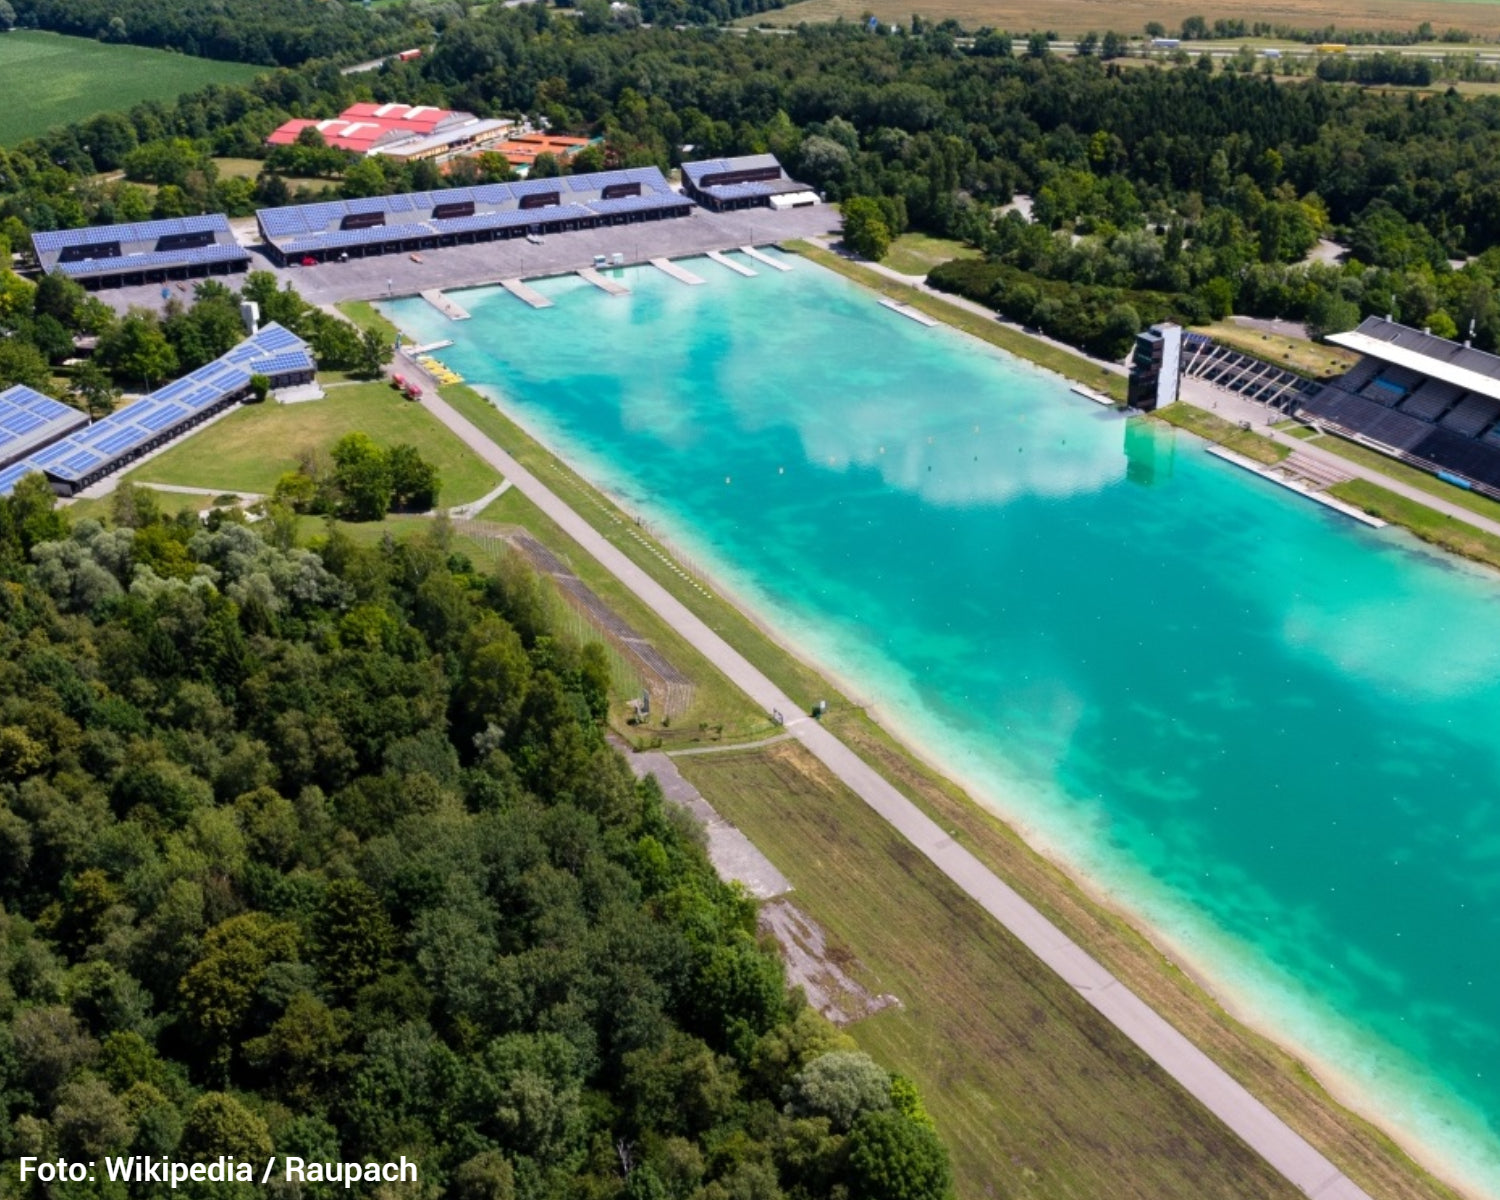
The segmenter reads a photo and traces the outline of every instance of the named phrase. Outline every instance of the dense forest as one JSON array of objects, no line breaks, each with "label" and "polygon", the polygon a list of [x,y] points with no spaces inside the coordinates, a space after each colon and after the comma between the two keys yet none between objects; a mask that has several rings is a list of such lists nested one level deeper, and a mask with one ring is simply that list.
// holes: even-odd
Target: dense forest
[{"label": "dense forest", "polygon": [[[757,940],[754,903],[715,876],[691,818],[665,803],[653,779],[639,784],[604,737],[609,681],[602,651],[558,636],[536,577],[514,560],[485,575],[452,550],[441,527],[411,543],[360,549],[335,529],[302,548],[273,520],[250,528],[236,512],[166,520],[122,492],[112,525],[65,522],[38,476],[0,502],[0,1056],[0,1156],[99,1161],[99,1183],[19,1186],[14,1168],[0,1175],[0,1196],[125,1196],[102,1177],[109,1156],[169,1156],[183,1161],[292,1155],[319,1162],[416,1160],[424,1186],[400,1194],[503,1200],[551,1197],[721,1200],[840,1196],[940,1200],[949,1188],[946,1156],[916,1094],[788,992],[778,956]],[[252,1184],[131,1188],[130,1196],[261,1194]],[[337,1186],[269,1189],[272,1195],[349,1195]]]}]

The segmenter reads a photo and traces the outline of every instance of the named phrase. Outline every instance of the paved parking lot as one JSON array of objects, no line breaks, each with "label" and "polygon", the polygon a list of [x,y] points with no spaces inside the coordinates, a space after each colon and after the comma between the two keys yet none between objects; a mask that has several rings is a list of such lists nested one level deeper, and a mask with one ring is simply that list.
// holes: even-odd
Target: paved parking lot
[{"label": "paved parking lot", "polygon": [[825,233],[838,227],[838,215],[833,209],[823,205],[777,213],[765,208],[718,215],[697,209],[688,217],[545,235],[538,244],[520,238],[420,252],[421,263],[402,253],[305,268],[295,267],[282,272],[304,297],[325,305],[346,299],[412,295],[429,288],[450,289],[493,283],[502,278],[530,278],[559,274],[591,266],[595,255],[621,253],[629,264],[657,257],[675,257]]}]

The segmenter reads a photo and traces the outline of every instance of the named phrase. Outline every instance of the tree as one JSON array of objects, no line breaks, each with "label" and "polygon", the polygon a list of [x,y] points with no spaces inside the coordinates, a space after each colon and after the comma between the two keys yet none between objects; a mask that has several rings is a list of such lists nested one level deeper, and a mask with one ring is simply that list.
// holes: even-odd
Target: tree
[{"label": "tree", "polygon": [[266,400],[271,389],[271,380],[263,374],[256,373],[251,375],[249,383],[251,394],[255,402],[262,403]]},{"label": "tree", "polygon": [[393,496],[393,484],[388,454],[366,435],[357,431],[344,436],[333,446],[332,455],[335,466],[334,485],[339,495],[343,513],[355,520],[380,520],[389,509]]},{"label": "tree", "polygon": [[951,1171],[946,1151],[932,1129],[891,1110],[866,1111],[855,1123],[848,1140],[848,1174],[852,1194],[871,1200],[944,1200],[951,1195]]},{"label": "tree", "polygon": [[891,1076],[863,1051],[832,1051],[813,1060],[792,1079],[788,1109],[796,1115],[828,1117],[834,1132],[846,1132],[863,1112],[889,1108],[891,1104]]},{"label": "tree", "polygon": [[435,507],[441,485],[440,478],[434,466],[422,458],[416,448],[408,444],[398,444],[388,451],[388,465],[391,479],[394,507],[410,511],[425,511]]},{"label": "tree", "polygon": [[556,156],[549,152],[544,152],[537,155],[526,177],[534,179],[556,177],[562,174],[561,165]]},{"label": "tree", "polygon": [[210,1161],[222,1156],[233,1156],[241,1161],[263,1159],[272,1150],[272,1142],[265,1123],[230,1094],[209,1091],[195,1102],[183,1127],[179,1153],[191,1161]]},{"label": "tree", "polygon": [[51,371],[45,356],[28,341],[15,337],[0,337],[0,390],[16,385],[24,385],[43,392],[51,387]]},{"label": "tree", "polygon": [[132,309],[114,328],[101,337],[95,356],[117,377],[140,381],[148,390],[177,369],[177,356],[153,314],[141,309]]},{"label": "tree", "polygon": [[238,1036],[251,1012],[258,992],[272,963],[296,960],[299,940],[296,927],[261,913],[248,913],[225,920],[207,933],[198,959],[180,980],[179,991],[187,1019],[213,1051],[220,1068],[227,1068],[231,1054],[241,1040]]},{"label": "tree", "polygon": [[871,261],[878,261],[884,257],[890,246],[891,234],[879,202],[871,197],[855,196],[842,204],[844,244],[852,251]]},{"label": "tree", "polygon": [[16,18],[16,12],[8,0],[0,0],[0,32],[7,32],[15,28]]},{"label": "tree", "polygon": [[358,373],[372,379],[380,376],[383,367],[391,361],[394,355],[393,347],[387,338],[378,330],[373,328],[364,330],[360,340],[360,351],[358,357]]}]

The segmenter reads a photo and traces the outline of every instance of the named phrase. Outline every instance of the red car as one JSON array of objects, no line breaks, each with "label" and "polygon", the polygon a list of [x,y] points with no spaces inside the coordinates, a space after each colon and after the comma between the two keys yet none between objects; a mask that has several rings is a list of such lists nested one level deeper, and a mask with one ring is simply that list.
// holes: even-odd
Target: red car
[{"label": "red car", "polygon": [[312,267],[318,265],[317,259],[309,256],[301,259],[300,265],[304,267]]}]

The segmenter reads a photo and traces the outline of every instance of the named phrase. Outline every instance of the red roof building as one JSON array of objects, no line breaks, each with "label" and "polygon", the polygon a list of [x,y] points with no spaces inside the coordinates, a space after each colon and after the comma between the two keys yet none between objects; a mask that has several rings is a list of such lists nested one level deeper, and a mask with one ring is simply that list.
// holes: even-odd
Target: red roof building
[{"label": "red roof building", "polygon": [[475,122],[474,115],[428,106],[412,106],[395,103],[358,103],[347,108],[339,117],[321,120],[296,119],[285,122],[267,138],[267,144],[274,146],[293,145],[304,128],[316,127],[328,145],[358,154],[368,154],[382,147],[414,137],[428,137]]}]

